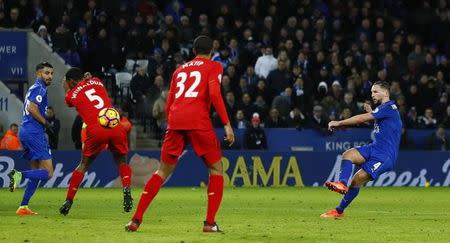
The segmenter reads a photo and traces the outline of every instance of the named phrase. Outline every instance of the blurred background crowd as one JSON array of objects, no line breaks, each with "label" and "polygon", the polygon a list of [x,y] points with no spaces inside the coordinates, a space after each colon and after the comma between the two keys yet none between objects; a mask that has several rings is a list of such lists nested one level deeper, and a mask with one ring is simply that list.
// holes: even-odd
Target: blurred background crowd
[{"label": "blurred background crowd", "polygon": [[[0,28],[31,28],[57,53],[70,65],[79,66],[105,79],[114,79],[116,72],[129,72],[132,76],[126,91],[118,89],[120,96],[125,96],[120,105],[134,121],[144,123],[156,131],[165,129],[165,100],[172,72],[180,65],[193,58],[192,41],[197,35],[208,35],[214,39],[214,51],[212,59],[221,63],[223,67],[222,90],[227,110],[235,128],[261,127],[278,128],[290,127],[326,129],[329,120],[344,119],[363,112],[363,104],[371,102],[371,84],[378,80],[389,81],[392,99],[396,101],[405,128],[450,128],[450,107],[448,99],[450,92],[450,9],[448,0],[407,1],[403,0],[362,1],[322,0],[251,0],[232,1],[218,0],[202,1],[186,0],[159,1],[143,0],[118,1],[96,0],[64,1],[40,0],[0,0]],[[215,125],[220,126],[219,118],[213,113]]]}]

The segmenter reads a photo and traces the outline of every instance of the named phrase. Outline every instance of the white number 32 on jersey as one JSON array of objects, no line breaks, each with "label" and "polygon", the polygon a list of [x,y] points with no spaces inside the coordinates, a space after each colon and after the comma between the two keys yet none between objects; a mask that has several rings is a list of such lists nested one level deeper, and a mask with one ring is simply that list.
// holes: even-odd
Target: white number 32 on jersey
[{"label": "white number 32 on jersey", "polygon": [[175,98],[179,98],[184,93],[184,96],[190,98],[194,98],[198,96],[198,91],[194,91],[200,83],[201,79],[201,73],[198,71],[193,71],[189,73],[189,78],[194,78],[194,83],[189,87],[185,93],[184,92],[185,90],[185,83],[188,77],[188,75],[186,72],[182,72],[178,73],[177,78],[179,80],[176,84],[177,88],[179,88],[177,93],[175,94]]}]

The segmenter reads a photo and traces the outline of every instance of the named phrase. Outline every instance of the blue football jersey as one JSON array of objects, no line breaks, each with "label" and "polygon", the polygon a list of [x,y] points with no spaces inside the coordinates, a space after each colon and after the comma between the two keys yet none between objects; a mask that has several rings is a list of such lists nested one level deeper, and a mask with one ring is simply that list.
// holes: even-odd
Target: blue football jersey
[{"label": "blue football jersey", "polygon": [[373,144],[374,152],[389,157],[392,163],[395,163],[398,153],[401,135],[402,123],[400,115],[396,105],[395,105],[394,101],[389,101],[385,103],[380,105],[376,109],[371,112],[375,119],[374,128],[374,140]]},{"label": "blue football jersey", "polygon": [[33,85],[29,89],[25,97],[24,103],[23,118],[21,125],[21,131],[29,133],[45,133],[43,126],[35,119],[29,114],[28,109],[30,102],[32,102],[38,105],[39,111],[42,116],[46,119],[46,111],[48,106],[47,87],[44,81],[37,79]]}]

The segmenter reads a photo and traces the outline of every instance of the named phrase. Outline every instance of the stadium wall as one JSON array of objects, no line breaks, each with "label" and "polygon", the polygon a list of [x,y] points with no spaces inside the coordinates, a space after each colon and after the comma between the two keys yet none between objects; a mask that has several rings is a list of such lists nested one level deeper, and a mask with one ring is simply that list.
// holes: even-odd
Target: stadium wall
[{"label": "stadium wall", "polygon": [[[242,186],[246,187],[261,186],[322,186],[326,180],[337,180],[341,161],[341,154],[334,152],[275,152],[253,151],[224,151],[223,158],[225,173],[225,186]],[[367,186],[410,186],[414,187],[423,186],[450,186],[450,152],[410,151],[412,152],[400,152],[398,160],[394,171],[383,174],[380,178],[373,182],[369,182]],[[181,157],[175,172],[166,182],[166,186],[189,187],[204,186],[207,182],[207,170],[200,159],[196,157],[193,151],[187,149]],[[108,151],[100,155],[90,169],[82,184],[83,187],[113,187],[120,186],[120,180],[113,161],[112,156]],[[53,155],[55,171],[52,179],[40,184],[45,187],[67,187],[73,170],[78,164],[80,151],[55,151]],[[142,187],[151,174],[159,167],[160,151],[133,151],[129,153],[130,164],[133,169],[133,186]],[[21,170],[29,169],[28,162],[20,158],[21,152],[0,151],[0,187],[7,187],[9,183],[8,172],[15,168]],[[20,185],[25,186],[25,181]]]},{"label": "stadium wall", "polygon": [[18,99],[16,95],[12,94],[9,88],[5,84],[0,81],[0,125],[4,126],[5,131],[8,129],[10,124],[13,123],[20,124],[22,119],[23,103],[20,99]]},{"label": "stadium wall", "polygon": [[[312,129],[278,128],[266,128],[265,130],[269,150],[276,151],[300,151],[323,152],[342,152],[353,147],[371,143],[373,140],[373,129],[354,128],[338,131],[334,131],[332,134]],[[435,132],[435,130],[429,129],[408,129],[408,137],[411,143],[411,148],[418,150],[425,150],[427,138]],[[245,129],[234,129],[237,143],[238,143],[237,147],[243,148],[244,137]],[[224,137],[224,129],[216,129],[216,132],[219,138]],[[450,130],[447,131],[450,137]]]}]

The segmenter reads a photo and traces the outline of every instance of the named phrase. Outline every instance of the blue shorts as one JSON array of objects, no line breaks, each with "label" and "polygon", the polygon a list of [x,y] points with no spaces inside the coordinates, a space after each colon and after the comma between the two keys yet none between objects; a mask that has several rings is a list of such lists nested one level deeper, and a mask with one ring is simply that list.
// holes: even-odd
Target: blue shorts
[{"label": "blue shorts", "polygon": [[364,145],[365,146],[356,147],[360,154],[365,158],[365,162],[361,165],[362,169],[366,172],[371,176],[372,180],[376,180],[379,176],[385,172],[393,170],[394,163],[389,157],[382,153],[375,150],[372,144]]},{"label": "blue shorts", "polygon": [[19,131],[19,138],[22,145],[24,149],[24,153],[22,157],[26,159],[31,161],[40,160],[47,160],[52,159],[51,155],[51,151],[48,142],[47,138],[44,133],[28,133]]}]

